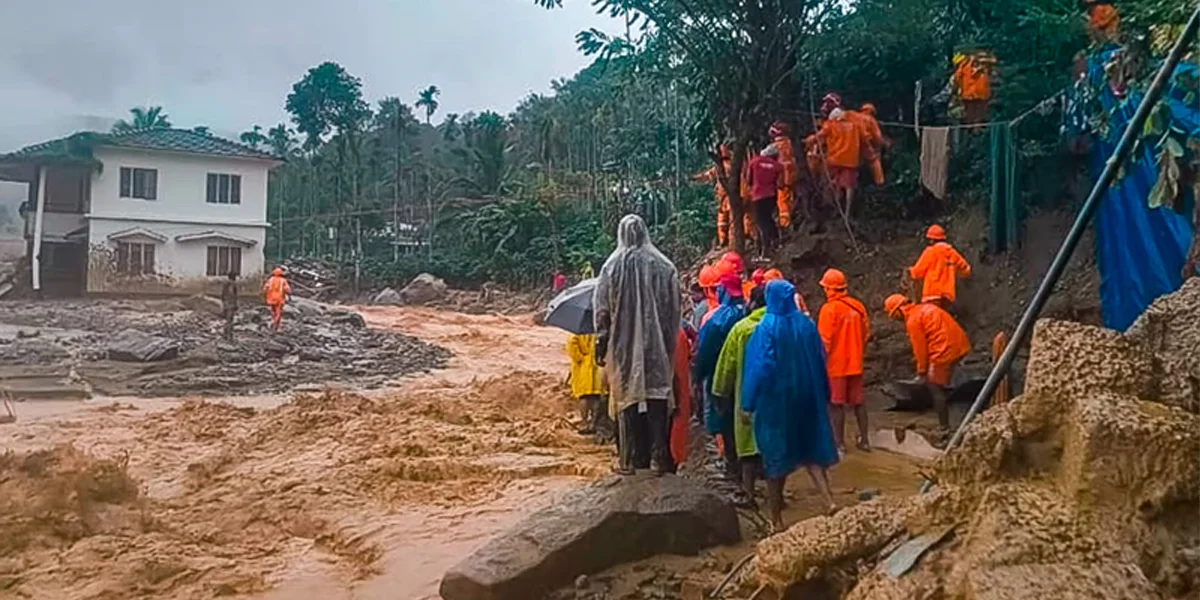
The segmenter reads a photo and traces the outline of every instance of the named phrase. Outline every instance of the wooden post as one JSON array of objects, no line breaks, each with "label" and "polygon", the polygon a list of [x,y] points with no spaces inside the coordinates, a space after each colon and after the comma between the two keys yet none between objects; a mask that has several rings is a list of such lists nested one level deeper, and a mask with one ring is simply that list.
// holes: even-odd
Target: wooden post
[{"label": "wooden post", "polygon": [[[1010,399],[1011,394],[1008,374],[1001,381],[991,399],[991,406],[995,406],[1006,404]],[[992,358],[993,366],[997,363],[1007,346],[1007,337],[1002,330],[994,337],[992,347]]]},{"label": "wooden post", "polygon": [[35,292],[40,292],[41,288],[40,265],[40,256],[44,226],[44,217],[46,197],[46,166],[38,166],[37,171],[38,175],[36,208],[34,226],[34,237],[31,261],[32,285]]}]

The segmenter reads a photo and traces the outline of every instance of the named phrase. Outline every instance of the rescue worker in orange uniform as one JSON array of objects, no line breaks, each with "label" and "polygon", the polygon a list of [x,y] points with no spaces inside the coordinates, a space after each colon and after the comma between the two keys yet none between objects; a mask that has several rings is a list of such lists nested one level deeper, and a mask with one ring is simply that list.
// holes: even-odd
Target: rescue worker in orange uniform
[{"label": "rescue worker in orange uniform", "polygon": [[923,280],[920,298],[922,302],[938,303],[943,309],[951,309],[956,299],[956,282],[959,277],[969,277],[972,272],[970,265],[946,240],[946,232],[940,225],[934,224],[928,228],[926,234],[927,246],[913,266],[908,269],[908,273],[912,280]]},{"label": "rescue worker in orange uniform", "polygon": [[[730,227],[732,220],[732,213],[729,195],[720,181],[717,168],[715,166],[693,177],[694,181],[710,183],[714,185],[714,192],[717,203],[717,234],[719,246],[725,247],[732,243],[732,234]],[[743,162],[740,190],[743,205],[747,204],[750,193],[748,168],[749,164],[749,157]],[[731,174],[732,164],[732,157],[731,152],[727,146],[721,144],[719,151],[723,166],[727,174]],[[749,211],[743,210],[743,226],[745,235],[749,238],[754,234],[754,225],[752,217]]]},{"label": "rescue worker in orange uniform", "polygon": [[835,201],[840,202],[844,199],[846,215],[850,215],[855,192],[858,186],[858,173],[862,160],[864,148],[868,146],[865,133],[861,127],[847,115],[846,111],[840,108],[833,108],[818,132],[809,138],[822,144],[828,170],[829,179],[832,183],[835,193]]},{"label": "rescue worker in orange uniform", "polygon": [[276,267],[265,284],[263,290],[265,302],[271,311],[271,330],[276,331],[280,330],[282,316],[284,307],[291,294],[291,288],[281,268]]},{"label": "rescue worker in orange uniform", "polygon": [[870,451],[868,416],[864,401],[863,367],[865,346],[869,333],[869,320],[867,310],[861,301],[849,296],[847,280],[843,272],[836,269],[828,269],[819,282],[827,298],[819,313],[818,330],[826,350],[827,366],[831,391],[830,399],[834,436],[840,450],[844,452],[846,447],[844,438],[845,414],[847,408],[851,408],[854,412],[858,428],[857,448],[864,451]]},{"label": "rescue worker in orange uniform", "polygon": [[[719,301],[717,293],[717,286],[719,285],[720,275],[715,265],[703,265],[698,275],[698,284],[704,292],[706,302],[700,315],[704,315],[713,310],[719,305]],[[703,323],[696,323],[697,331]]]},{"label": "rescue worker in orange uniform", "polygon": [[1092,39],[1096,43],[1101,45],[1118,41],[1120,32],[1120,17],[1119,13],[1110,0],[1082,0],[1081,5],[1086,10],[1088,19],[1087,26]]},{"label": "rescue worker in orange uniform", "polygon": [[795,187],[798,180],[798,168],[795,151],[792,141],[790,125],[783,121],[776,121],[769,129],[769,134],[772,139],[772,143],[778,152],[778,161],[782,169],[781,175],[778,181],[777,204],[778,215],[777,222],[781,230],[785,230],[791,226],[791,220],[794,201]]},{"label": "rescue worker in orange uniform", "polygon": [[847,111],[848,116],[859,125],[865,135],[866,144],[863,149],[863,160],[869,168],[875,185],[883,185],[885,181],[881,160],[882,149],[888,145],[888,141],[884,138],[876,116],[876,107],[870,103],[864,103],[859,111]]},{"label": "rescue worker in orange uniform", "polygon": [[991,72],[996,60],[987,52],[976,52],[970,55],[956,54],[952,60],[954,71],[952,78],[952,86],[963,106],[963,123],[968,124],[984,123],[988,121],[991,96]]},{"label": "rescue worker in orange uniform", "polygon": [[885,312],[891,319],[904,322],[912,348],[918,381],[929,385],[931,390],[940,425],[945,433],[950,427],[947,403],[947,388],[951,383],[955,366],[970,352],[971,346],[967,335],[951,315],[933,303],[912,304],[904,295],[894,294],[885,300]]}]

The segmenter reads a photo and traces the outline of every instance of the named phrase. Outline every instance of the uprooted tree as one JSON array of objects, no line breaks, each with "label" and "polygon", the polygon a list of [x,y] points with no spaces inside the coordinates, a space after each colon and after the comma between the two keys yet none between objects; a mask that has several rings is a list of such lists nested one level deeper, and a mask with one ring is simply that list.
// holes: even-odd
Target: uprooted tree
[{"label": "uprooted tree", "polygon": [[[702,116],[692,135],[694,142],[710,151],[719,179],[729,197],[733,224],[742,223],[745,202],[740,193],[742,166],[751,144],[766,137],[767,127],[794,96],[795,75],[802,46],[819,32],[822,25],[841,12],[838,0],[763,0],[755,3],[736,0],[689,1],[685,0],[589,0],[595,7],[625,21],[626,36],[616,39],[594,29],[580,33],[576,38],[582,51],[602,58],[619,53],[640,53],[659,67],[656,74],[682,85]],[[735,250],[744,251],[745,239],[741,226],[733,226],[731,232]],[[716,148],[719,143],[726,143],[732,154],[732,163],[727,171]],[[564,0],[533,0],[547,9],[560,6]]]}]

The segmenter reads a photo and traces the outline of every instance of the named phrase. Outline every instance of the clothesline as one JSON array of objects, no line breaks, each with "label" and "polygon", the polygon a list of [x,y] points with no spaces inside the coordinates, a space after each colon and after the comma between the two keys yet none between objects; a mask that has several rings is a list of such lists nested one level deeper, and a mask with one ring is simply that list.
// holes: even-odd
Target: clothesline
[{"label": "clothesline", "polygon": [[[934,127],[944,128],[952,130],[957,129],[969,129],[986,128],[993,125],[1008,124],[1015,127],[1027,117],[1043,108],[1049,103],[1055,100],[1065,92],[1067,87],[1053,94],[1019,115],[1011,119],[972,124],[926,125],[919,126],[914,123],[895,122],[878,120],[878,125],[898,128],[902,128],[915,130],[919,128]],[[784,114],[818,117],[825,117],[823,113],[799,110],[784,110]]]}]

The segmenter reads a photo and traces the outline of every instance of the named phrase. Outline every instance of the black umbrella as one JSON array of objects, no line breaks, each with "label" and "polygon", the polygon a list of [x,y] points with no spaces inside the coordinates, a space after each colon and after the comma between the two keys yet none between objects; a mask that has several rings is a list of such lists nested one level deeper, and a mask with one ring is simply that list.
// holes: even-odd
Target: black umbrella
[{"label": "black umbrella", "polygon": [[592,301],[593,295],[598,279],[593,278],[585,280],[562,292],[549,303],[544,321],[545,324],[560,328],[574,334],[591,334],[595,332],[594,327]]}]

